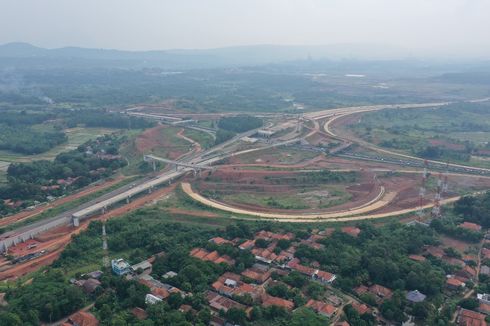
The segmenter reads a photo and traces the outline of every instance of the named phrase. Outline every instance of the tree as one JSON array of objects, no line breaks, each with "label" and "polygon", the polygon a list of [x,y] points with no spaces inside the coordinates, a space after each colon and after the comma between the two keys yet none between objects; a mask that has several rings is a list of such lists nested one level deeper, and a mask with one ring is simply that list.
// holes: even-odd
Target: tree
[{"label": "tree", "polygon": [[225,313],[225,317],[230,321],[231,321],[236,324],[243,324],[246,322],[247,316],[244,310],[237,308],[232,307]]}]

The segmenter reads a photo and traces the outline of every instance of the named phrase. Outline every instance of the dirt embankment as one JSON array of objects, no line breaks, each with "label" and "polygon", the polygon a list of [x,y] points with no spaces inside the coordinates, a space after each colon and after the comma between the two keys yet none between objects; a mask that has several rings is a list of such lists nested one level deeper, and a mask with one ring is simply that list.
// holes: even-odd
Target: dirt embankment
[{"label": "dirt embankment", "polygon": [[72,201],[93,193],[107,188],[121,181],[126,177],[122,176],[118,176],[112,180],[108,181],[101,184],[93,186],[89,186],[86,188],[74,194],[61,198],[42,206],[37,207],[33,210],[25,211],[0,219],[0,227],[2,227],[18,222],[28,219],[40,214],[49,209],[57,207],[61,205]]},{"label": "dirt embankment", "polygon": [[[10,253],[17,257],[43,250],[47,250],[45,254],[24,263],[13,265],[6,261],[5,258],[0,259],[0,280],[15,279],[50,264],[57,259],[62,251],[71,240],[73,235],[78,234],[87,228],[90,222],[94,220],[100,220],[105,221],[132,211],[151,203],[166,195],[175,189],[176,184],[157,190],[152,193],[142,197],[137,198],[128,204],[118,207],[104,214],[96,216],[82,222],[78,228],[67,226],[59,227],[39,235],[33,240],[28,240],[31,242],[22,243],[10,249]],[[35,244],[35,247],[29,248],[30,244]]]}]

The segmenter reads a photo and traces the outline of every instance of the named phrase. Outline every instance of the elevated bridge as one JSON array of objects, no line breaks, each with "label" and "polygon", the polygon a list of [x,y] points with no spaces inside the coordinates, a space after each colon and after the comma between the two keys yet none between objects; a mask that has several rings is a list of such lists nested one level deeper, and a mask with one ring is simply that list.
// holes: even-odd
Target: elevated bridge
[{"label": "elevated bridge", "polygon": [[147,162],[151,162],[153,165],[153,170],[156,170],[156,167],[155,162],[160,161],[158,162],[162,162],[175,166],[176,171],[177,170],[181,167],[193,169],[194,173],[200,172],[202,170],[212,170],[216,169],[212,167],[207,165],[187,163],[173,160],[167,159],[152,155],[144,155],[144,161]]}]

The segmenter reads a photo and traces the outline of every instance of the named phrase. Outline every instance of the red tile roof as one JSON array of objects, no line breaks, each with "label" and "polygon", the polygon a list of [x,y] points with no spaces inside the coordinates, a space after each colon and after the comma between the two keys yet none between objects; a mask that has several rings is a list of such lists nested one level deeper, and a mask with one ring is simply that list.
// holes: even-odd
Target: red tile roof
[{"label": "red tile roof", "polygon": [[474,223],[469,222],[465,222],[459,225],[460,228],[464,228],[473,231],[477,231],[475,232],[481,231],[482,228],[481,225]]},{"label": "red tile roof", "polygon": [[465,326],[487,326],[487,324],[485,320],[485,315],[482,314],[477,312],[465,309],[460,309],[459,314],[457,319],[458,325]]},{"label": "red tile roof", "polygon": [[426,260],[426,258],[422,256],[418,255],[411,255],[410,254],[409,259],[416,261],[422,262]]},{"label": "red tile roof", "polygon": [[228,244],[232,244],[232,242],[221,237],[216,237],[211,239],[208,241],[215,243],[217,245]]},{"label": "red tile roof", "polygon": [[449,286],[456,287],[460,287],[464,286],[464,282],[461,281],[455,278],[451,277],[447,279],[446,284]]},{"label": "red tile roof", "polygon": [[240,249],[244,250],[253,248],[255,245],[255,241],[253,240],[248,240],[246,241],[240,245],[239,246]]},{"label": "red tile roof", "polygon": [[148,315],[147,314],[145,310],[141,308],[137,307],[131,310],[132,313],[137,319],[142,320],[146,319]]},{"label": "red tile roof", "polygon": [[352,302],[351,304],[354,309],[361,315],[366,314],[364,313],[368,313],[372,310],[365,304],[364,304],[356,302]]},{"label": "red tile roof", "polygon": [[354,237],[356,237],[360,234],[361,230],[359,228],[355,227],[342,227],[341,230],[342,232],[350,235]]},{"label": "red tile roof", "polygon": [[307,302],[306,306],[309,307],[318,313],[324,315],[328,317],[331,317],[338,310],[335,307],[327,303],[311,299]]},{"label": "red tile roof", "polygon": [[282,307],[288,310],[292,310],[294,307],[294,303],[291,301],[276,297],[275,297],[268,295],[264,295],[262,298],[262,304],[264,307],[275,306]]},{"label": "red tile roof", "polygon": [[68,318],[68,323],[71,323],[72,325],[83,326],[97,326],[99,325],[99,321],[97,320],[95,316],[90,313],[82,311],[80,311],[75,313]]}]

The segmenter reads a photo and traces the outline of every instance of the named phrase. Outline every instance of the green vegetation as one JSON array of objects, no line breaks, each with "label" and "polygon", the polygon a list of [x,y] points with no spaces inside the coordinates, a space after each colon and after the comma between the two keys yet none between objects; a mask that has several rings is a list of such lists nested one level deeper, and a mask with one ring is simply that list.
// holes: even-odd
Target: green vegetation
[{"label": "green vegetation", "polygon": [[214,139],[213,136],[205,132],[200,131],[191,129],[186,129],[185,132],[185,136],[186,136],[197,142],[205,149],[212,147],[214,143]]},{"label": "green vegetation", "polygon": [[260,118],[255,117],[247,115],[241,115],[233,117],[225,117],[220,119],[218,123],[218,128],[239,133],[258,128],[262,126],[263,122]]},{"label": "green vegetation", "polygon": [[483,158],[488,156],[490,145],[487,141],[490,137],[490,103],[458,103],[435,109],[399,110],[386,110],[363,114],[362,118],[359,123],[351,126],[357,134],[366,140],[384,147],[429,159],[446,160],[474,165],[489,166],[490,163]]},{"label": "green vegetation", "polygon": [[222,143],[232,138],[237,134],[231,131],[220,129],[218,129],[216,133],[215,145],[217,145]]},{"label": "green vegetation", "polygon": [[37,154],[45,152],[54,147],[67,141],[67,137],[64,133],[59,131],[45,132],[39,132],[30,128],[20,127],[19,126],[15,127],[0,124],[0,150],[10,150],[17,153],[26,154]]},{"label": "green vegetation", "polygon": [[48,196],[59,196],[68,192],[85,186],[97,180],[110,176],[117,169],[127,164],[118,154],[118,148],[124,139],[114,136],[105,136],[88,142],[69,152],[59,154],[54,161],[34,161],[30,163],[12,163],[7,170],[8,178],[8,183],[0,188],[0,199],[8,199],[16,201],[24,201],[23,207],[27,206],[34,201],[45,201]]}]

